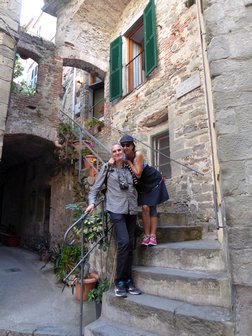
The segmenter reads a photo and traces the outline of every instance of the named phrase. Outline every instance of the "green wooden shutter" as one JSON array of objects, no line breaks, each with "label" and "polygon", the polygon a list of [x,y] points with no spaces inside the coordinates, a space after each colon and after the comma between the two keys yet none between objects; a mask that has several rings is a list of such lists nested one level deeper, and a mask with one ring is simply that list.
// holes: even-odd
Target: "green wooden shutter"
[{"label": "green wooden shutter", "polygon": [[112,42],[110,46],[110,99],[111,101],[117,98],[122,96],[122,37],[120,36]]},{"label": "green wooden shutter", "polygon": [[155,5],[154,0],[150,0],[144,11],[144,44],[145,66],[145,72],[147,77],[153,70],[157,65],[157,47],[156,30],[156,26]]}]

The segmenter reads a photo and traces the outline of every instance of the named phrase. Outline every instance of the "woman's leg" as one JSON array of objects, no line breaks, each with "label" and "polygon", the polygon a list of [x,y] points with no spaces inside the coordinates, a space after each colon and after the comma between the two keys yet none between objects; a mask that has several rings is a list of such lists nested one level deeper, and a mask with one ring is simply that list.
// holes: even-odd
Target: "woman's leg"
[{"label": "woman's leg", "polygon": [[150,207],[147,205],[143,205],[142,208],[142,217],[144,228],[144,230],[145,236],[149,236],[150,234],[151,227],[150,214]]},{"label": "woman's leg", "polygon": [[142,217],[144,229],[144,236],[141,244],[147,246],[149,244],[150,232],[150,224],[151,226],[150,217],[150,209],[148,205],[143,205],[142,208]]},{"label": "woman's leg", "polygon": [[151,217],[150,220],[151,224],[151,228],[150,233],[152,235],[156,235],[157,221],[157,217]]},{"label": "woman's leg", "polygon": [[152,235],[156,235],[157,221],[157,210],[156,206],[151,206],[150,209],[150,234]]},{"label": "woman's leg", "polygon": [[150,234],[149,245],[150,245],[154,246],[157,245],[156,235],[157,223],[158,222],[157,217],[157,210],[156,206],[151,206],[150,209]]}]

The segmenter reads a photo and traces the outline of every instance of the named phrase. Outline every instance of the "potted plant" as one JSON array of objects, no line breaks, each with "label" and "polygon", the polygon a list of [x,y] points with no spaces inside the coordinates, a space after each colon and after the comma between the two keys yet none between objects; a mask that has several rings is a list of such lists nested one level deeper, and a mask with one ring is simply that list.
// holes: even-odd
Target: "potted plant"
[{"label": "potted plant", "polygon": [[[97,274],[94,272],[92,272],[85,275],[83,286],[83,290],[82,297],[83,301],[86,301],[91,290],[92,291],[96,286],[97,282],[99,278]],[[75,292],[75,298],[78,300],[80,300],[81,296],[81,279],[76,277],[75,286],[76,291]]]},{"label": "potted plant", "polygon": [[85,141],[85,145],[83,149],[82,150],[82,154],[86,156],[92,154],[90,155],[94,155],[91,149],[95,148],[94,147],[94,144],[90,141]]},{"label": "potted plant", "polygon": [[[71,241],[79,242],[81,237],[82,231],[82,226],[83,224],[84,242],[85,246],[88,250],[88,246],[97,242],[103,235],[103,222],[101,212],[98,211],[92,215],[91,215],[84,219],[82,224],[80,223],[74,227],[71,232]],[[106,290],[104,289],[108,287],[104,285],[108,283],[107,281],[98,280],[99,278],[96,273],[90,273],[88,268],[88,270],[84,271],[84,281],[83,300],[86,300],[88,292],[93,289],[97,289],[97,292],[93,292],[93,295],[96,295],[97,299],[96,301],[98,302],[98,292]],[[73,274],[69,280],[68,286],[70,285],[75,292],[76,290],[75,297],[80,300],[80,290],[81,286],[80,277],[80,272]],[[84,208],[84,202],[77,202],[75,203],[69,204],[65,207],[73,211],[73,220],[75,221],[83,214]],[[108,241],[103,240],[102,239],[98,246],[101,251],[107,251]],[[85,263],[85,268],[88,263]]]},{"label": "potted plant", "polygon": [[60,143],[68,142],[72,142],[78,138],[78,133],[74,128],[72,124],[65,122],[60,122],[58,125],[58,134],[60,141]]},{"label": "potted plant", "polygon": [[91,118],[87,119],[85,124],[86,124],[87,129],[89,129],[89,131],[93,134],[95,134],[101,131],[101,130],[104,125],[104,123],[96,118]]},{"label": "potted plant", "polygon": [[[81,255],[81,247],[79,243],[75,243],[71,245],[62,246],[59,248],[59,252],[57,256],[54,257],[56,257],[55,264],[55,271],[56,277],[59,282],[62,282],[68,273],[72,270],[75,265],[79,260]],[[76,277],[79,273],[79,270],[77,270],[75,274]],[[87,251],[87,247],[85,245],[84,247],[84,251]]]},{"label": "potted plant", "polygon": [[[57,280],[61,282],[64,282],[66,286],[72,287],[72,294],[75,288],[75,295],[76,299],[80,300],[81,292],[80,265],[69,278],[65,279],[66,277],[80,260],[81,256],[81,247],[79,243],[74,243],[74,244],[61,247],[59,254],[56,258],[55,265],[55,272]],[[90,273],[87,271],[84,275],[83,300],[87,300],[87,295],[89,291],[95,287],[98,280],[98,276],[95,272]],[[88,249],[85,243],[84,246],[84,253],[85,255]],[[84,273],[87,266],[89,270],[89,265],[87,262],[84,266]]]},{"label": "potted plant", "polygon": [[[103,223],[100,214],[95,214],[91,216],[90,216],[86,219],[85,219],[83,224],[84,226],[84,231],[83,229],[84,234],[84,238],[85,242],[93,244],[94,243],[102,236],[103,232]],[[80,228],[75,227],[74,229],[73,227],[73,231],[77,237],[80,237],[81,232]]]},{"label": "potted plant", "polygon": [[87,300],[89,301],[93,301],[95,302],[96,312],[96,318],[99,318],[101,314],[101,310],[103,293],[109,290],[110,286],[110,281],[107,279],[99,279],[97,283],[96,287],[90,290],[87,296]]},{"label": "potted plant", "polygon": [[79,154],[75,148],[74,143],[74,141],[78,139],[78,131],[74,128],[72,124],[64,122],[60,122],[57,129],[58,133],[58,140],[54,142],[55,146],[58,150],[59,156],[60,161],[68,163],[70,162],[71,163],[78,160],[79,158]]},{"label": "potted plant", "polygon": [[15,247],[19,246],[21,237],[15,232],[15,228],[13,225],[9,225],[9,226],[5,231],[1,231],[0,234],[0,235],[2,239],[4,244],[10,247]]},{"label": "potted plant", "polygon": [[[92,244],[96,242],[102,236],[103,232],[103,222],[101,213],[98,210],[97,212],[91,215],[89,215],[86,219],[85,218],[83,223],[84,241],[87,244]],[[73,221],[75,221],[83,214],[85,210],[86,204],[85,202],[77,202],[75,203],[71,203],[66,205],[66,209],[73,211]],[[74,227],[72,231],[72,238],[76,241],[80,241],[81,233],[81,222],[79,225]],[[102,250],[106,250],[106,243],[102,242],[101,242],[99,246]]]}]

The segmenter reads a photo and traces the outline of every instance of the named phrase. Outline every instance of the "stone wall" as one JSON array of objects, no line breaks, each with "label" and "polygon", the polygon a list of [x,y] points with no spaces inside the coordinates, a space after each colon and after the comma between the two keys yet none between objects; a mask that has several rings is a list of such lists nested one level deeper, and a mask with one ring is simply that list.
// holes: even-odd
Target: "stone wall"
[{"label": "stone wall", "polygon": [[[110,41],[110,35],[119,20],[122,11],[131,0],[119,0],[111,2],[100,0],[92,1],[94,2],[79,0],[74,2],[65,2],[63,6],[59,5],[59,9],[57,13],[58,20],[57,23],[56,44],[58,47],[59,54],[65,59],[74,59],[85,60],[86,64],[86,70],[94,71],[95,75],[102,78],[104,73],[108,70],[109,65],[107,60],[109,53],[108,45]],[[74,66],[76,65],[66,64],[65,65]],[[48,1],[49,3],[53,3],[53,1]],[[53,14],[53,11],[49,12]]]},{"label": "stone wall", "polygon": [[51,246],[54,246],[58,243],[63,241],[64,234],[69,226],[72,224],[73,217],[71,211],[66,211],[66,205],[73,202],[73,186],[75,179],[76,174],[74,168],[69,166],[61,169],[58,175],[54,177],[51,181],[51,207],[52,209],[50,219],[50,228],[51,242]]},{"label": "stone wall", "polygon": [[0,159],[2,155],[3,140],[3,136],[5,131],[5,125],[7,113],[10,94],[14,61],[15,59],[15,48],[18,40],[19,20],[21,9],[21,0],[13,0],[9,1],[5,0],[0,2],[0,112]]},{"label": "stone wall", "polygon": [[35,96],[29,96],[13,92],[11,96],[11,100],[9,108],[7,123],[7,133],[22,133],[38,135],[51,140],[57,140],[57,133],[58,117],[61,88],[62,64],[62,60],[56,55],[54,44],[37,37],[29,35],[25,33],[21,33],[17,48],[17,52],[20,53],[21,57],[31,58],[38,63],[38,77]]},{"label": "stone wall", "polygon": [[208,48],[208,53],[212,82],[213,99],[216,121],[217,138],[222,194],[225,203],[227,228],[226,232],[229,249],[232,279],[234,286],[234,305],[237,317],[236,335],[244,336],[252,335],[252,324],[248,308],[252,301],[252,228],[251,224],[252,212],[251,206],[252,198],[252,153],[251,149],[252,135],[252,120],[251,116],[252,96],[251,92],[252,82],[251,76],[252,66],[252,1],[238,0],[234,2],[230,1],[225,2],[216,0],[205,2],[205,13]]}]

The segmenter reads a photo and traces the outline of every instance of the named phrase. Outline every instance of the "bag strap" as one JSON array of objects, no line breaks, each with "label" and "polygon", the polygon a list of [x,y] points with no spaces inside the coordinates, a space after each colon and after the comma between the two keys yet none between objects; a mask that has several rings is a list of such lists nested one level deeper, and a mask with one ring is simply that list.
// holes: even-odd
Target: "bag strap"
[{"label": "bag strap", "polygon": [[103,184],[104,186],[101,191],[104,195],[104,197],[107,189],[108,172],[110,171],[110,167],[108,164],[106,167],[106,171],[105,178]]}]

